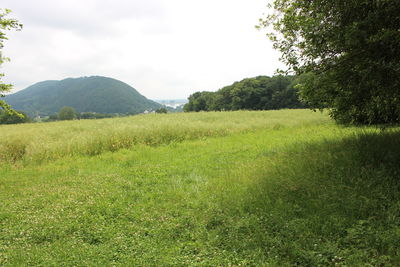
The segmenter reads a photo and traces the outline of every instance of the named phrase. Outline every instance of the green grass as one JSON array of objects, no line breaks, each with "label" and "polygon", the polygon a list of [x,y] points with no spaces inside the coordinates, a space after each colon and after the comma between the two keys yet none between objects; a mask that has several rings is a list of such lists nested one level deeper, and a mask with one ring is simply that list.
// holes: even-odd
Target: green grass
[{"label": "green grass", "polygon": [[230,135],[230,134],[254,131],[260,129],[277,129],[281,127],[326,123],[329,117],[306,110],[285,110],[283,111],[259,112],[222,112],[174,114],[152,114],[129,117],[97,120],[68,121],[40,124],[0,125],[0,162],[40,163],[50,161],[67,156],[84,155],[96,155],[108,151],[116,151],[123,148],[131,148],[137,144],[154,145],[160,145],[189,140]]},{"label": "green grass", "polygon": [[[0,170],[0,265],[9,266],[298,266],[398,266],[400,262],[400,196],[399,191],[400,134],[397,128],[382,133],[374,128],[337,127],[324,115],[307,111],[278,111],[274,112],[235,112],[146,116],[100,121],[24,125],[0,127],[1,140],[13,132],[26,147],[23,157],[4,157]],[[38,142],[50,142],[56,147],[49,149],[65,148],[61,143],[81,144],[83,148],[90,146],[90,136],[100,132],[103,125],[108,125],[103,138],[130,132],[140,140],[146,140],[149,128],[152,134],[179,132],[173,138],[159,139],[152,137],[156,142],[134,141],[129,146],[113,151],[106,149],[96,154],[60,152],[55,159],[38,160],[45,149],[34,145],[34,137],[39,135]],[[73,127],[78,130],[80,143],[66,130]]]}]

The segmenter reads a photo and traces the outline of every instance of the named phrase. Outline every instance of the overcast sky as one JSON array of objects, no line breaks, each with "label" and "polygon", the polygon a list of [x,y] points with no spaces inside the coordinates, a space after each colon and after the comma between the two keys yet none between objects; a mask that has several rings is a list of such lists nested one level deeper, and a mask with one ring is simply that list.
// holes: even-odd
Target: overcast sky
[{"label": "overcast sky", "polygon": [[276,69],[282,67],[278,60],[279,56],[263,33],[254,29],[259,19],[267,10],[267,0],[31,0],[2,0],[0,8],[10,8],[13,12],[9,17],[17,18],[24,26],[22,31],[9,33],[2,53],[12,60],[3,64],[1,71],[5,73],[4,82],[13,83],[16,91],[43,80],[59,80],[65,78],[98,75],[115,78],[127,83],[150,99],[167,99],[186,98],[195,91],[214,91],[241,79],[261,75],[273,75]]}]

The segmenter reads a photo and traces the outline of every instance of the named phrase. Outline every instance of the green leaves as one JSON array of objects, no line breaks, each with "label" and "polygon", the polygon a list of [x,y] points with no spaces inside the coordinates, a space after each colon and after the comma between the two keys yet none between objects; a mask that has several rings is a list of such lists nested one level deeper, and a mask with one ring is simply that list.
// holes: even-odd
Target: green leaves
[{"label": "green leaves", "polygon": [[[8,39],[5,34],[4,30],[10,30],[14,29],[17,30],[21,30],[22,28],[22,24],[18,23],[18,21],[14,19],[4,18],[12,11],[8,9],[0,9],[0,48],[1,50],[4,46],[3,42]],[[1,97],[5,96],[1,93],[3,92],[7,92],[11,90],[12,89],[12,85],[8,84],[4,84],[1,80],[1,78],[5,75],[1,73],[0,74],[0,97]],[[10,106],[3,101],[0,100],[0,108],[4,110],[8,113],[11,113],[16,115],[20,115],[20,114],[12,110]],[[6,61],[9,61],[9,58],[3,57],[3,56],[0,50],[0,65]],[[22,119],[22,114],[21,117]]]},{"label": "green leaves", "polygon": [[253,78],[248,78],[225,87],[215,92],[196,92],[189,97],[189,103],[184,106],[184,111],[212,111],[235,110],[264,110],[288,108],[305,108],[304,104],[300,102],[295,88],[296,80],[293,76],[288,76],[278,75],[273,77],[261,76]]},{"label": "green leaves", "polygon": [[336,0],[332,1],[322,0],[309,1],[301,0],[275,0],[270,14],[260,21],[259,27],[269,29],[268,36],[273,43],[275,48],[282,53],[281,60],[286,63],[289,69],[297,74],[311,73],[300,87],[302,98],[314,106],[331,107],[332,117],[341,122],[348,123],[376,124],[381,123],[400,123],[400,107],[394,99],[399,99],[400,73],[400,34],[399,30],[400,20],[398,13],[400,6],[400,1]]},{"label": "green leaves", "polygon": [[74,108],[67,106],[65,106],[61,108],[58,113],[58,118],[61,120],[72,120],[76,118],[77,117],[77,113]]}]

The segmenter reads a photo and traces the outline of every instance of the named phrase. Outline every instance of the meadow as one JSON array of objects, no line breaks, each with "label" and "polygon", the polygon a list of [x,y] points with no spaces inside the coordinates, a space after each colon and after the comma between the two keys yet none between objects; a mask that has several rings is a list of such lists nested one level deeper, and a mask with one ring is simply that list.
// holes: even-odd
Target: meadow
[{"label": "meadow", "polygon": [[122,118],[0,126],[0,266],[400,266],[400,128],[393,127],[384,131],[373,127],[345,127],[336,125],[327,115],[306,110],[251,111],[168,114],[152,114]]},{"label": "meadow", "polygon": [[49,160],[53,160],[67,156],[84,155],[92,156],[108,151],[116,151],[123,148],[130,148],[138,144],[149,145],[161,145],[190,140],[212,137],[225,136],[230,134],[248,132],[268,128],[278,128],[282,126],[292,126],[304,124],[321,123],[329,118],[319,116],[304,110],[295,112],[287,110],[279,112],[252,112],[248,111],[219,113],[206,113],[198,114],[192,113],[170,114],[152,114],[110,119],[53,122],[45,124],[25,124],[4,126],[0,125],[0,161],[7,162],[33,162],[38,163]]}]

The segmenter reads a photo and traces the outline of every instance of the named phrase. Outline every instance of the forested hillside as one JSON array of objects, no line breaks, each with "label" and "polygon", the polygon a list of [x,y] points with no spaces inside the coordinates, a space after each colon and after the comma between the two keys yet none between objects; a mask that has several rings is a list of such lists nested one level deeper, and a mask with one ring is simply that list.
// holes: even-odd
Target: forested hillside
[{"label": "forested hillside", "polygon": [[128,114],[135,114],[140,113],[146,110],[154,110],[160,108],[161,105],[146,98],[129,85],[118,80],[110,78],[98,76],[90,77],[70,78],[59,81],[45,81],[37,83],[27,88],[12,95],[6,96],[5,100],[14,108],[25,112],[30,115],[49,115],[59,111],[61,107],[68,106],[73,107],[76,111],[81,112],[113,113]]}]

